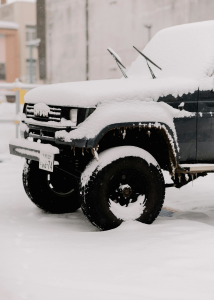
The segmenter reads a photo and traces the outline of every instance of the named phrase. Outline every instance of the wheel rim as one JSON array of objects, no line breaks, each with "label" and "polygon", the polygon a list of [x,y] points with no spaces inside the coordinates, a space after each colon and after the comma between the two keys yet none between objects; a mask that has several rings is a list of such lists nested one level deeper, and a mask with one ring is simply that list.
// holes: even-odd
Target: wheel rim
[{"label": "wheel rim", "polygon": [[128,207],[130,203],[132,203],[136,202],[139,196],[145,196],[145,200],[146,199],[147,191],[145,180],[141,173],[136,170],[135,170],[126,169],[116,173],[111,179],[109,185],[109,199],[122,206],[124,206]]},{"label": "wheel rim", "polygon": [[74,180],[71,175],[65,173],[65,172],[58,170],[54,170],[54,172],[52,173],[47,173],[47,182],[52,192],[58,195],[62,196],[66,196],[70,194],[73,194],[77,188],[77,184]]}]

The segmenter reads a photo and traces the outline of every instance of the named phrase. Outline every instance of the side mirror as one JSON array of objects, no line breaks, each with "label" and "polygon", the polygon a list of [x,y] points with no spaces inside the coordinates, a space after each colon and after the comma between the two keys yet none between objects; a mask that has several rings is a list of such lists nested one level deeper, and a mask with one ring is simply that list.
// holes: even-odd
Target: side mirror
[{"label": "side mirror", "polygon": [[184,102],[181,102],[178,106],[179,111],[180,110],[183,110],[184,108]]}]

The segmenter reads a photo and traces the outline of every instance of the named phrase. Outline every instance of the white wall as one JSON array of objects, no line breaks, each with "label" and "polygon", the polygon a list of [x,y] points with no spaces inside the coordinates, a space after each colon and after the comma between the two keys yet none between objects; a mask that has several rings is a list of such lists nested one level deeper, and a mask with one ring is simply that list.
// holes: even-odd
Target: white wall
[{"label": "white wall", "polygon": [[[115,50],[120,56],[127,67],[138,55],[132,47],[134,45],[142,50],[148,41],[148,30],[145,25],[152,25],[151,32],[151,36],[161,29],[166,27],[184,23],[214,19],[214,0],[88,0],[89,4],[89,79],[96,79],[113,78],[122,77],[116,65],[112,58],[106,50],[109,46]],[[46,0],[47,22],[47,59],[48,81],[53,83],[59,82],[85,80],[86,76],[86,33],[85,10],[85,0]]]},{"label": "white wall", "polygon": [[47,51],[47,69],[49,82],[59,82],[84,80],[85,68],[85,0],[64,0],[60,1],[54,0],[46,0],[46,7],[47,33],[46,35]]}]

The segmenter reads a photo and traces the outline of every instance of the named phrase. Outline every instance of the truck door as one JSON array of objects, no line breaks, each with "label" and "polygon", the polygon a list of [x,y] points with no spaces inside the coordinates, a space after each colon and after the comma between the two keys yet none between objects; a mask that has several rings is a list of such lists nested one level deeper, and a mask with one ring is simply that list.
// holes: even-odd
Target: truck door
[{"label": "truck door", "polygon": [[171,95],[158,100],[163,101],[171,106],[176,109],[182,109],[191,112],[196,113],[192,117],[174,118],[174,122],[177,134],[178,139],[178,143],[180,150],[180,162],[194,162],[196,159],[196,119],[198,95],[198,90],[197,92],[181,95],[183,96],[174,97]]},{"label": "truck door", "polygon": [[213,162],[214,160],[214,92],[212,91],[199,91],[198,111],[197,120],[197,159],[198,161],[209,162]]}]

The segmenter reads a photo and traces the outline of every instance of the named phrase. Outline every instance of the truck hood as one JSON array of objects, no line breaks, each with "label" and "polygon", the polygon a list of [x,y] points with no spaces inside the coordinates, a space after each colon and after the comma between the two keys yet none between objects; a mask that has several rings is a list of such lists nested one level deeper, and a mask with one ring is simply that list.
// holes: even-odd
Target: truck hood
[{"label": "truck hood", "polygon": [[196,80],[181,78],[158,78],[154,80],[152,79],[144,79],[140,78],[129,79],[131,78],[125,79],[103,80],[94,81],[76,82],[47,85],[33,89],[25,95],[25,103],[45,103],[49,105],[76,107],[91,107],[96,106],[100,103],[112,101],[139,100],[152,100],[157,101],[159,97],[171,94],[176,95],[181,95],[185,93],[193,92],[198,89],[200,85],[209,89],[213,82],[212,77],[202,83]]}]

